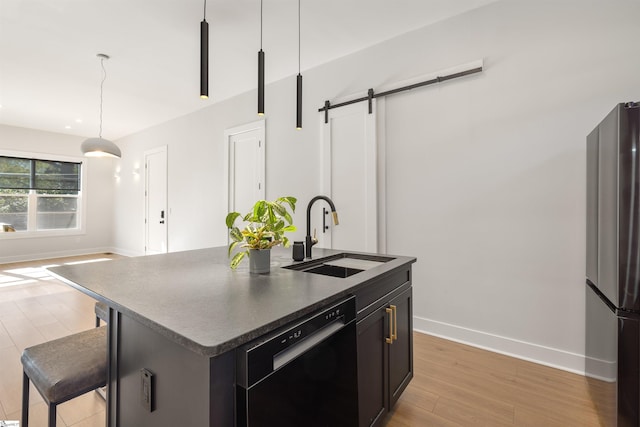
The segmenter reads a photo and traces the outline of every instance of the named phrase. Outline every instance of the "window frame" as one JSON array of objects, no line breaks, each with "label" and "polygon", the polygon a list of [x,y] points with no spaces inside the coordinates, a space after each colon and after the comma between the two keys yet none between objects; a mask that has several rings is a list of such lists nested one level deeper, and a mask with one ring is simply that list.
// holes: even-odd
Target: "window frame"
[{"label": "window frame", "polygon": [[[74,197],[78,199],[77,205],[78,209],[77,224],[76,228],[66,229],[57,229],[37,230],[37,202],[39,197],[51,197],[51,195],[43,194],[36,194],[37,190],[30,189],[25,195],[28,199],[28,209],[27,213],[29,226],[33,225],[34,229],[30,229],[26,231],[6,232],[0,232],[0,239],[10,240],[15,239],[74,236],[86,234],[86,214],[87,210],[85,193],[88,162],[82,157],[74,157],[47,153],[0,150],[0,156],[34,159],[45,161],[52,161],[80,163],[80,188],[77,195],[64,195],[64,197]],[[2,191],[0,188],[0,195]]]}]

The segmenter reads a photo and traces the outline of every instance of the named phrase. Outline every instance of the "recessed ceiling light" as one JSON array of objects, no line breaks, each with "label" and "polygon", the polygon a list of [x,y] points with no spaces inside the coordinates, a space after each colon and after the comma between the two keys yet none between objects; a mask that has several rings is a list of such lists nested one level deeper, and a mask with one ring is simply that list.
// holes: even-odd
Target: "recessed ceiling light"
[{"label": "recessed ceiling light", "polygon": [[65,129],[71,129],[71,126],[69,125],[65,125]]},{"label": "recessed ceiling light", "polygon": [[74,120],[76,121],[74,122],[78,123],[82,123],[82,119],[78,118]]}]

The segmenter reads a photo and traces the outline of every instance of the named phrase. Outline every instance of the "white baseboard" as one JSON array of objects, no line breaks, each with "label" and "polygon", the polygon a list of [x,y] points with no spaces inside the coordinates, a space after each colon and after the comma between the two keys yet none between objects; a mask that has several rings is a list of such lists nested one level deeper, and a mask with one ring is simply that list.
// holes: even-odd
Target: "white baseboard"
[{"label": "white baseboard", "polygon": [[75,250],[53,251],[49,252],[33,253],[26,255],[11,256],[5,257],[0,257],[0,264],[7,263],[36,261],[57,258],[77,256],[106,253],[114,253],[113,248],[103,247],[97,248],[87,248]]},{"label": "white baseboard", "polygon": [[588,371],[586,375],[592,378],[607,382],[615,382],[617,378],[617,367],[618,367],[616,362],[608,361],[602,359],[590,357],[586,357],[586,363],[588,367]]},{"label": "white baseboard", "polygon": [[464,344],[540,364],[582,375],[585,375],[585,355],[573,353],[558,349],[543,346],[466,328],[425,318],[414,317],[413,322],[414,330]]},{"label": "white baseboard", "polygon": [[140,252],[122,249],[120,248],[111,248],[111,252],[115,254],[127,257],[131,257],[144,256],[145,254],[144,252]]}]

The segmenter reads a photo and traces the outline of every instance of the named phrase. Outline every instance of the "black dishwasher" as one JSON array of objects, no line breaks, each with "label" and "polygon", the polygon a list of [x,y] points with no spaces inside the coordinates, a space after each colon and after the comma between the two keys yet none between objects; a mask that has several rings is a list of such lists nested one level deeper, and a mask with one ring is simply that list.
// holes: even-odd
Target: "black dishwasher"
[{"label": "black dishwasher", "polygon": [[357,365],[355,317],[355,298],[351,297],[307,317],[284,329],[239,348],[237,354],[236,415],[238,427],[270,427],[274,426],[353,427],[358,425]]}]

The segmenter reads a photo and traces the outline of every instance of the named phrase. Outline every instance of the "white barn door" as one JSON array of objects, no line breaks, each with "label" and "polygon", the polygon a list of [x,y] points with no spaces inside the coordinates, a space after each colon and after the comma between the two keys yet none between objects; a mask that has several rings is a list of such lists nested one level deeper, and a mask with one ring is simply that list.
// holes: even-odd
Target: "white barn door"
[{"label": "white barn door", "polygon": [[378,252],[378,205],[376,115],[376,100],[373,100],[372,113],[368,113],[368,103],[362,102],[330,110],[328,114],[328,123],[324,124],[324,113],[322,113],[323,167],[323,192],[334,201],[339,218],[340,225],[334,226],[328,217],[329,230],[318,229],[318,238],[323,247],[345,250]]}]

